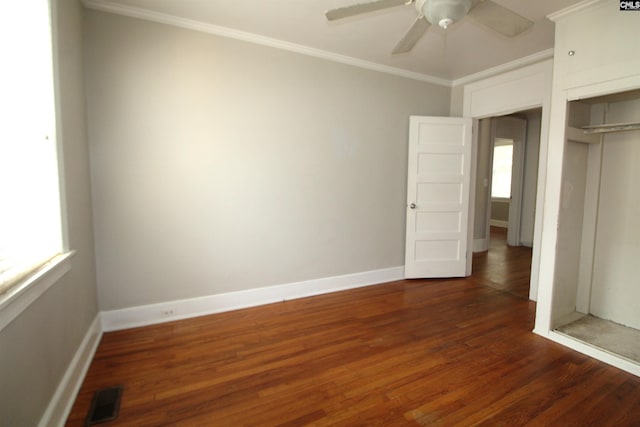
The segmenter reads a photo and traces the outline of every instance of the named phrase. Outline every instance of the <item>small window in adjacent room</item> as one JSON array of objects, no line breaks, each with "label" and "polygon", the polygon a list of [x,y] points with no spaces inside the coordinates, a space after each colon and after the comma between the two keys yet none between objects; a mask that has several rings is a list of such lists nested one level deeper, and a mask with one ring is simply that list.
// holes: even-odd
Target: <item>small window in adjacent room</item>
[{"label": "small window in adjacent room", "polygon": [[510,199],[511,195],[512,168],[513,152],[513,140],[496,138],[493,157],[493,165],[491,191],[492,198]]},{"label": "small window in adjacent room", "polygon": [[18,283],[63,251],[55,119],[51,24],[48,0],[5,1],[0,18],[0,51],[2,55],[2,66],[0,72],[0,300]]}]

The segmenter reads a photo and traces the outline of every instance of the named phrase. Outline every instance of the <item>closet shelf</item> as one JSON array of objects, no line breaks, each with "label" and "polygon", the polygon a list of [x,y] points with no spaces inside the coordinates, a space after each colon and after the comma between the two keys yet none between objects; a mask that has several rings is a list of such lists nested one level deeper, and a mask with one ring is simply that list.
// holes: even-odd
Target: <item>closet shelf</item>
[{"label": "closet shelf", "polygon": [[578,142],[589,144],[596,144],[601,142],[601,135],[593,133],[587,133],[582,129],[577,128],[569,126],[566,130],[566,136],[568,140]]},{"label": "closet shelf", "polygon": [[640,122],[629,122],[625,123],[621,123],[607,124],[584,126],[581,128],[585,134],[591,134],[604,133],[617,132],[637,130],[640,130]]},{"label": "closet shelf", "polygon": [[628,122],[624,123],[619,123],[595,125],[584,126],[580,128],[572,127],[571,126],[567,127],[567,139],[572,141],[590,144],[596,144],[601,142],[601,136],[602,134],[627,131],[640,130],[640,122]]}]

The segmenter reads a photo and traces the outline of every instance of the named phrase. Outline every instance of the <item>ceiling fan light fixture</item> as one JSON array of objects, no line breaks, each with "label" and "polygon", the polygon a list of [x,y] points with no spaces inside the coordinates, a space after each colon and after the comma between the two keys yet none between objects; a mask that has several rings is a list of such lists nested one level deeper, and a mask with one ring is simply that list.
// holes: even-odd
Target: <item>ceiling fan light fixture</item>
[{"label": "ceiling fan light fixture", "polygon": [[367,2],[359,3],[330,10],[325,13],[327,20],[331,21],[385,9],[397,6],[413,6],[418,15],[405,33],[392,50],[392,54],[401,54],[410,52],[431,26],[436,24],[445,30],[450,26],[463,18],[469,13],[473,15],[474,21],[506,37],[514,37],[526,31],[533,26],[534,22],[491,0],[368,0]]},{"label": "ceiling fan light fixture", "polygon": [[422,5],[422,13],[431,24],[438,24],[441,28],[446,29],[452,24],[465,17],[472,5],[472,0],[426,0]]},{"label": "ceiling fan light fixture", "polygon": [[446,30],[450,24],[451,25],[454,21],[454,20],[450,18],[442,18],[438,23],[438,25],[442,28]]}]

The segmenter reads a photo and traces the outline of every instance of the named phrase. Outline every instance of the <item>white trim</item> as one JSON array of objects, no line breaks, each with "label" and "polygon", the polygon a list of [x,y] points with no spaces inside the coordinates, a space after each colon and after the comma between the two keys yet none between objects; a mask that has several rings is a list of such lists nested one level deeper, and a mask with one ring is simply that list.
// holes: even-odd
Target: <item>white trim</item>
[{"label": "white trim", "polygon": [[567,16],[571,15],[585,9],[589,8],[593,5],[603,2],[603,0],[585,0],[583,1],[565,8],[550,14],[546,16],[550,21],[556,22]]},{"label": "white trim", "polygon": [[485,238],[481,238],[483,239],[474,239],[473,242],[473,251],[474,253],[487,251],[488,249],[487,239]]},{"label": "white trim", "polygon": [[471,142],[472,146],[470,170],[470,177],[469,200],[467,208],[468,212],[467,227],[467,234],[466,239],[467,243],[466,254],[466,263],[465,274],[467,277],[472,275],[473,254],[475,247],[474,233],[475,215],[475,205],[477,186],[478,144],[480,137],[480,121],[476,119],[472,119],[472,131]]},{"label": "white trim", "polygon": [[56,257],[47,263],[33,274],[29,276],[20,283],[12,287],[0,296],[0,332],[17,317],[42,294],[46,291],[71,269],[70,259],[74,252],[67,252]]},{"label": "white trim", "polygon": [[463,116],[478,119],[505,115],[533,108],[543,107],[550,105],[551,91],[551,83],[553,68],[553,59],[548,60],[468,84],[464,85]]},{"label": "white trim", "polygon": [[528,248],[533,249],[533,241],[531,240],[521,240],[520,245]]},{"label": "white trim", "polygon": [[[540,159],[538,169],[538,185],[536,199],[536,208],[534,229],[532,267],[530,285],[530,300],[538,301],[538,286],[541,267],[543,215],[546,209],[545,202],[545,195],[547,175],[547,155],[549,139],[552,75],[554,62],[550,59],[545,61],[476,82],[464,86],[463,111],[465,117],[472,117],[476,119],[487,117],[497,116],[542,106],[541,130],[540,135]],[[540,303],[536,316],[536,326],[541,320]]]},{"label": "white trim", "polygon": [[494,219],[490,219],[489,224],[490,222],[490,226],[493,226],[503,228],[508,228],[508,221],[498,220]]},{"label": "white trim", "polygon": [[640,74],[632,76],[596,83],[585,86],[570,88],[566,90],[566,102],[601,96],[617,93],[616,92],[626,91],[632,88],[640,88]]},{"label": "white trim", "polygon": [[239,30],[152,11],[146,9],[119,4],[105,0],[83,0],[83,4],[88,8],[145,20],[174,26],[216,35],[293,52],[374,71],[434,84],[449,87],[453,84],[450,80],[397,68],[323,50],[264,36]]},{"label": "white trim", "polygon": [[160,323],[256,306],[350,289],[404,279],[404,266],[331,277],[245,290],[194,298],[107,311],[102,311],[102,327],[105,332]]},{"label": "white trim", "polygon": [[472,74],[456,79],[451,82],[451,86],[454,87],[466,84],[491,77],[507,72],[538,63],[548,59],[553,58],[554,50],[555,49],[552,48],[509,62]]},{"label": "white trim", "polygon": [[617,354],[612,353],[579,340],[557,331],[551,331],[547,334],[543,333],[535,328],[534,332],[544,337],[605,363],[623,370],[637,376],[640,376],[640,365]]},{"label": "white trim", "polygon": [[553,58],[554,49],[550,48],[476,73],[452,80],[397,68],[323,50],[243,31],[157,12],[142,8],[119,4],[108,0],[81,0],[86,7],[92,9],[150,21],[235,39],[256,44],[272,47],[370,70],[438,85],[449,87],[459,86],[514,70]]},{"label": "white trim", "polygon": [[37,427],[64,426],[67,418],[71,410],[77,394],[85,378],[86,374],[93,359],[102,335],[100,319],[100,314],[98,313],[88,330],[76,352],[46,409]]},{"label": "white trim", "polygon": [[490,197],[490,202],[505,203],[511,203],[511,198],[503,197]]}]

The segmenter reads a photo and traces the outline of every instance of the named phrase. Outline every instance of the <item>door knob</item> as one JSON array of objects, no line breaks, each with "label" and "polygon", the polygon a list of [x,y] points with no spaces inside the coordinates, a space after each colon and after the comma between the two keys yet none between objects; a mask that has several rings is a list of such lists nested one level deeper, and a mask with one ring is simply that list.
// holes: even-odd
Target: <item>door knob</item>
[{"label": "door knob", "polygon": [[411,209],[415,209],[416,208],[416,204],[415,203],[411,203],[410,206]]}]

